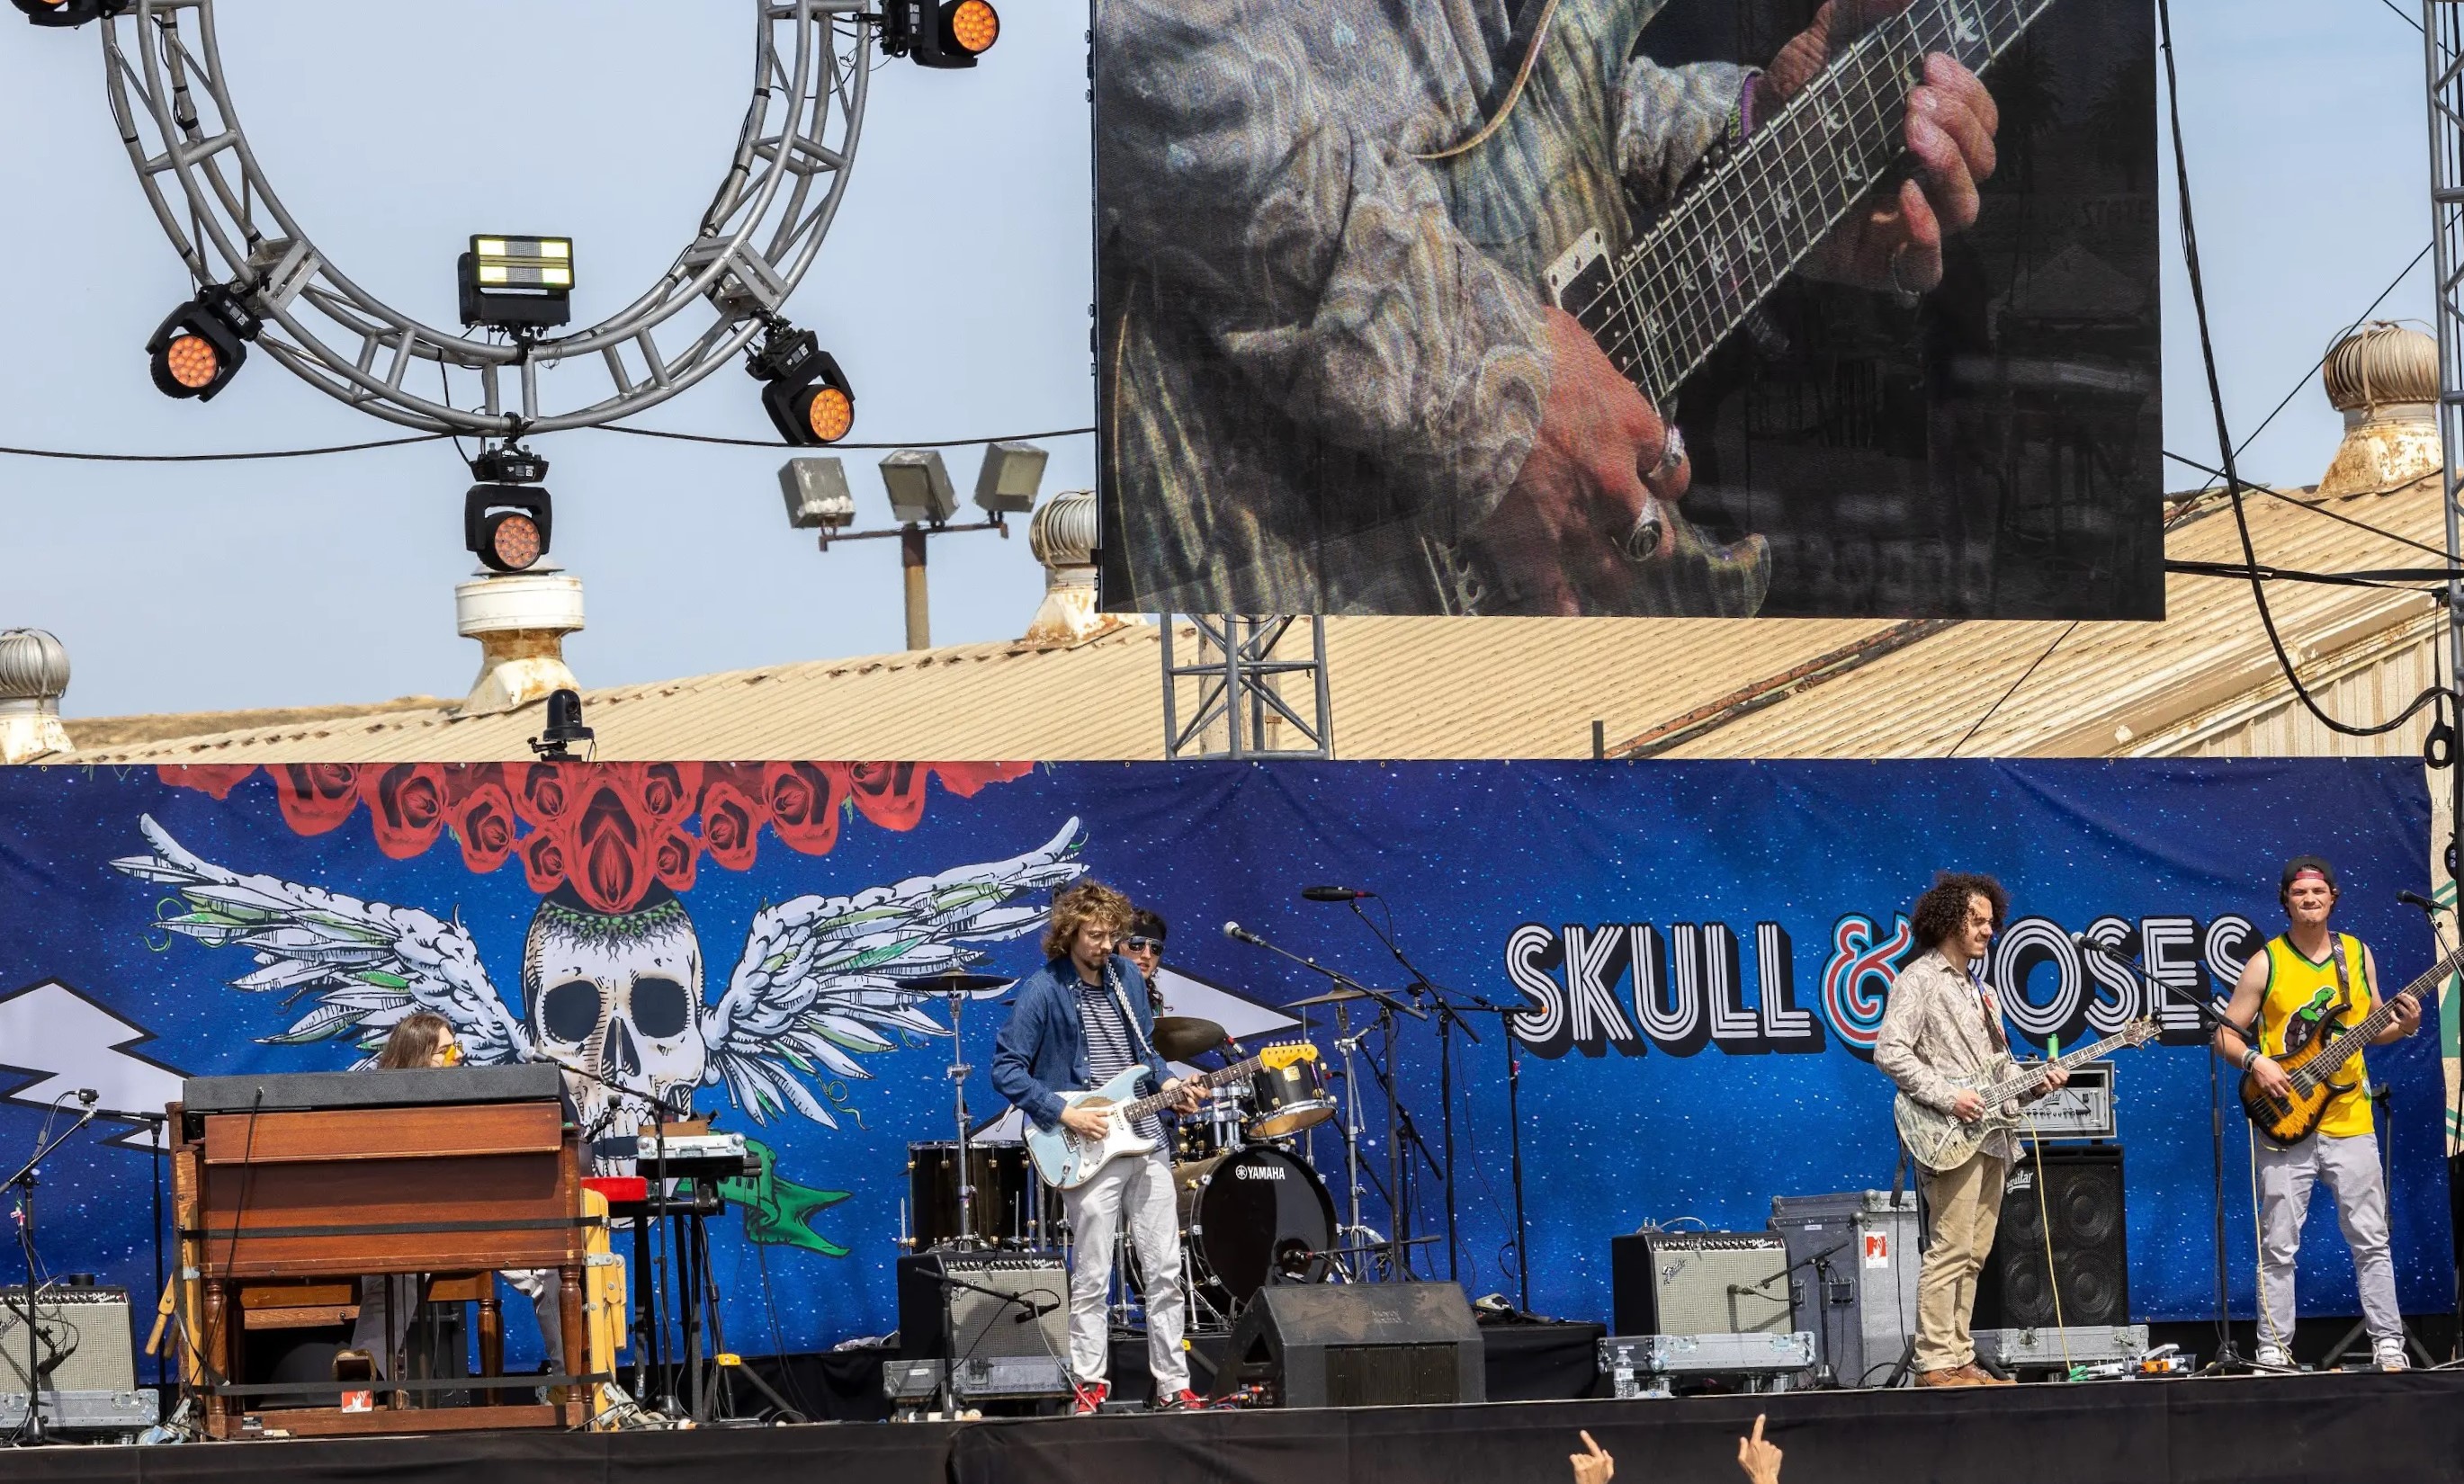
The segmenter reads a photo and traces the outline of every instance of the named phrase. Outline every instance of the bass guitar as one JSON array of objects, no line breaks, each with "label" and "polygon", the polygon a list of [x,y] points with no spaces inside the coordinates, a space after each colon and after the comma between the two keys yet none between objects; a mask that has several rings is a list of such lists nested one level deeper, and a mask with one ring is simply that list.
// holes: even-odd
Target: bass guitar
[{"label": "bass guitar", "polygon": [[2091,1060],[2122,1046],[2143,1046],[2159,1038],[2160,1027],[2152,1016],[2134,1019],[2114,1035],[2077,1048],[2048,1061],[2033,1064],[1996,1080],[1984,1076],[1954,1076],[1947,1079],[1955,1090],[1976,1091],[1985,1108],[1980,1119],[1965,1123],[1954,1115],[1926,1107],[1901,1092],[1894,1100],[1894,1119],[1902,1141],[1921,1165],[1936,1172],[1955,1168],[1973,1156],[1991,1133],[2019,1128],[2026,1115],[2009,1109],[2014,1100],[2028,1100],[2045,1091],[2046,1074]]},{"label": "bass guitar", "polygon": [[[1141,1119],[1170,1107],[1172,1098],[1160,1092],[1142,1099],[1133,1097],[1138,1079],[1148,1071],[1143,1065],[1132,1065],[1097,1088],[1062,1094],[1066,1106],[1093,1108],[1107,1114],[1105,1134],[1100,1138],[1083,1135],[1060,1124],[1048,1130],[1029,1124],[1024,1144],[1040,1177],[1048,1185],[1065,1190],[1082,1186],[1117,1157],[1147,1154],[1160,1146],[1160,1141],[1138,1136],[1134,1127]],[[1305,1041],[1269,1046],[1244,1060],[1189,1079],[1189,1084],[1208,1090],[1241,1080],[1260,1071],[1277,1071],[1299,1062],[1316,1060],[1318,1049]]]},{"label": "bass guitar", "polygon": [[[2247,1116],[2264,1136],[2279,1146],[2296,1144],[2316,1132],[2329,1102],[2356,1085],[2333,1080],[2351,1057],[2395,1021],[2394,1000],[2399,996],[2385,996],[2370,1014],[2347,1025],[2337,1025],[2333,1011],[2314,1027],[2299,1017],[2290,1022],[2288,1049],[2274,1058],[2292,1082],[2287,1096],[2278,1100],[2260,1089],[2253,1073],[2243,1074],[2239,1094]],[[2438,984],[2464,965],[2464,948],[2457,949],[2401,991],[2426,1005]]]}]

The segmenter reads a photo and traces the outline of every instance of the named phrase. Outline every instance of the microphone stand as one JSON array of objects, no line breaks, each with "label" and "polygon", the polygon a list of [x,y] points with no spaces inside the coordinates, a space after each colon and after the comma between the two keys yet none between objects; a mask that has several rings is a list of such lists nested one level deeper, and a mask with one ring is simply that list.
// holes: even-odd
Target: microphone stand
[{"label": "microphone stand", "polygon": [[[680,1319],[691,1400],[690,1408],[678,1398],[663,1354],[670,1283],[671,1247],[675,1248],[675,1266],[679,1273],[689,1265],[696,1245],[690,1231],[679,1241],[671,1231],[671,1204],[668,1176],[665,1125],[671,1115],[681,1118],[685,1109],[671,1106],[666,1096],[553,1057],[523,1057],[534,1064],[551,1065],[608,1090],[646,1102],[653,1108],[653,1170],[646,1201],[646,1214],[657,1218],[655,1253],[658,1281],[649,1284],[650,1318],[643,1359],[651,1374],[668,1387],[659,1408],[669,1416],[703,1419],[701,1347],[697,1327],[695,1285],[689,1274]],[[566,1370],[570,1375],[573,1358],[568,1355]]]},{"label": "microphone stand", "polygon": [[2256,1366],[2239,1354],[2231,1330],[2226,1223],[2222,1182],[2223,1115],[2218,1061],[2213,1037],[2216,1029],[2232,1027],[2237,1035],[2247,1034],[2207,1000],[2176,992],[2173,987],[2150,976],[2140,964],[2103,942],[2081,935],[2076,941],[2084,949],[2125,970],[2142,988],[2145,1002],[2153,1007],[2168,997],[2192,1007],[2210,1033],[2203,1045],[2210,1085],[2211,1161],[2211,1209],[2213,1213],[2218,1350],[2213,1360],[2197,1374],[2230,1375],[2245,1373]]},{"label": "microphone stand", "polygon": [[1457,1192],[1451,1040],[1451,1032],[1459,1026],[1469,1042],[1477,1044],[1480,1037],[1446,996],[1448,992],[1434,983],[1407,957],[1390,932],[1382,929],[1360,906],[1358,897],[1347,903],[1354,914],[1413,979],[1408,988],[1416,1005],[1425,996],[1436,1007],[1441,1054],[1441,1140],[1444,1152],[1443,1170],[1448,1280],[1459,1280],[1459,1210]]},{"label": "microphone stand", "polygon": [[[2444,958],[2449,949],[2439,929],[2437,904],[2409,891],[2397,893],[2400,901],[2422,909],[2431,935],[2433,964]],[[2459,1245],[2454,1255],[2456,1293],[2456,1337],[2451,1350],[2451,1364],[2464,1361],[2464,1245]],[[2459,1080],[2454,1105],[2442,1110],[2451,1120],[2450,1127],[2464,1134],[2464,1080]],[[2452,1153],[2448,1159],[2451,1175],[2451,1215],[2464,1215],[2453,1181],[2459,1166]],[[2464,944],[2464,916],[2457,917],[2458,944]],[[2437,1008],[2434,989],[2425,1012]],[[2464,993],[2455,998],[2456,1008],[2464,1009]],[[2451,905],[2451,911],[2464,912],[2464,906]],[[2442,1147],[2453,1147],[2450,1139],[2442,1138]],[[2392,1198],[2392,1177],[2387,1183]],[[2459,893],[2458,903],[2464,903],[2464,893]],[[2408,1334],[2408,1342],[2419,1344]],[[2464,1047],[2464,1037],[2459,1037],[2459,1047]],[[2392,1162],[2390,1139],[2388,1160]]]},{"label": "microphone stand", "polygon": [[[155,1160],[151,1184],[152,1211],[152,1249],[154,1260],[154,1289],[158,1303],[167,1285],[164,1234],[163,1161],[166,1151],[164,1146],[167,1113],[95,1108],[96,1118],[149,1124],[149,1149]],[[153,1356],[156,1387],[160,1390],[165,1384],[165,1352],[158,1348]]]},{"label": "microphone stand", "polygon": [[[1373,1058],[1364,1057],[1386,1097],[1389,1176],[1388,1196],[1392,1229],[1388,1243],[1391,1272],[1406,1276],[1409,1250],[1402,1228],[1409,1218],[1402,1189],[1401,1149],[1397,1132],[1405,1133],[1430,1161],[1434,1172],[1435,1161],[1404,1117],[1393,1083]],[[1314,958],[1291,952],[1235,924],[1226,924],[1227,935],[1275,953],[1378,1004],[1379,1021],[1385,1037],[1388,1059],[1392,1060],[1397,1014],[1427,1021],[1428,1012],[1400,1000],[1390,993],[1367,987],[1344,972],[1319,964]]]},{"label": "microphone stand", "polygon": [[19,1243],[27,1274],[25,1295],[25,1320],[27,1328],[27,1410],[19,1430],[25,1445],[40,1445],[49,1441],[42,1415],[43,1368],[39,1361],[40,1330],[33,1196],[39,1164],[93,1121],[97,1113],[89,1102],[72,1127],[45,1143],[38,1139],[37,1151],[0,1189],[15,1188],[18,1192]]}]

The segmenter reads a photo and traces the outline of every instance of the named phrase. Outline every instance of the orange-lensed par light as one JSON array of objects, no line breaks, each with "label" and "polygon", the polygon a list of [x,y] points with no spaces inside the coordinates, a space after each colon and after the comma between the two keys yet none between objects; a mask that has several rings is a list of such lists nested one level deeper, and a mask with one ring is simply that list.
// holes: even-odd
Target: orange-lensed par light
[{"label": "orange-lensed par light", "polygon": [[229,385],[247,359],[247,344],[261,330],[261,319],[235,296],[218,285],[207,285],[194,299],[177,309],[161,325],[146,344],[151,377],[159,391],[171,398],[209,401]]}]

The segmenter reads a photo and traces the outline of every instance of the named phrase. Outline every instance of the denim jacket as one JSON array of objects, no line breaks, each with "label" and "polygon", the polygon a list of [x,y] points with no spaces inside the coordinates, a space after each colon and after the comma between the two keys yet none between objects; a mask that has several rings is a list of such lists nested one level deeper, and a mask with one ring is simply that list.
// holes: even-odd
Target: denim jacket
[{"label": "denim jacket", "polygon": [[[1087,1089],[1091,1078],[1079,1010],[1079,978],[1074,963],[1065,954],[1019,983],[1012,1015],[998,1037],[991,1071],[994,1087],[1011,1103],[1023,1109],[1040,1128],[1056,1127],[1065,1105],[1061,1093]],[[1115,955],[1108,961],[1107,979],[1122,1008],[1130,1014],[1137,1045],[1143,1051],[1153,1083],[1141,1092],[1156,1091],[1174,1075],[1153,1046],[1153,1023],[1143,978],[1133,963]]]}]

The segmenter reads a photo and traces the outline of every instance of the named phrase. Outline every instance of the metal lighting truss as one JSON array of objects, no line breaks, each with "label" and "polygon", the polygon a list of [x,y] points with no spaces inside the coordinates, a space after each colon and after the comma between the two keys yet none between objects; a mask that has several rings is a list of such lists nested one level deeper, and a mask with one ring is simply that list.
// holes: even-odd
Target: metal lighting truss
[{"label": "metal lighting truss", "polygon": [[[2444,458],[2444,517],[2447,561],[2453,569],[2464,549],[2458,460],[2464,460],[2464,0],[2424,0],[2423,28],[2425,38],[2439,378],[2438,416]],[[2450,676],[2464,687],[2464,584],[2451,580],[2448,587]]]},{"label": "metal lighting truss", "polygon": [[[395,310],[339,271],[288,210],[260,168],[228,91],[216,36],[213,0],[137,0],[101,25],[110,103],[124,143],[160,223],[198,281],[233,284],[267,321],[258,346],[313,385],[351,406],[410,428],[502,438],[612,423],[661,403],[709,376],[764,328],[810,268],[844,193],[861,129],[873,39],[861,0],[759,0],[753,91],[733,160],[693,238],[658,281],[624,310],[589,329],[530,340],[475,338],[432,327]],[[555,405],[544,402],[541,368],[561,369]],[[424,362],[447,373],[411,376]]]},{"label": "metal lighting truss", "polygon": [[[1333,753],[1324,617],[1254,617],[1166,614],[1159,617],[1167,758],[1331,758]],[[1196,628],[1197,653],[1188,665],[1176,663],[1174,632],[1184,620]],[[1295,624],[1308,624],[1308,658],[1277,657]],[[1269,718],[1279,719],[1293,730],[1294,746],[1268,747]],[[1307,686],[1306,716],[1286,695],[1285,680]],[[1185,682],[1195,689],[1185,725],[1178,692]]]}]

